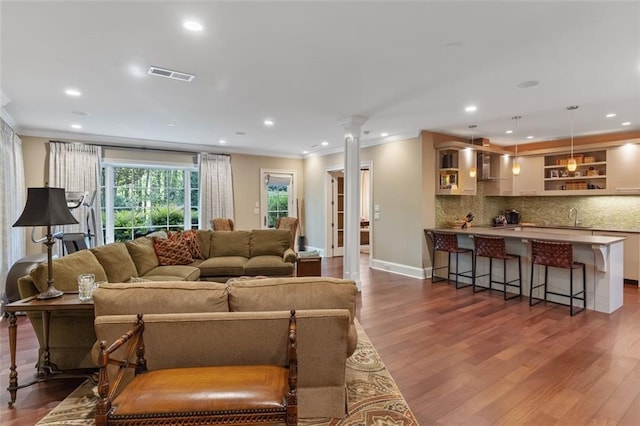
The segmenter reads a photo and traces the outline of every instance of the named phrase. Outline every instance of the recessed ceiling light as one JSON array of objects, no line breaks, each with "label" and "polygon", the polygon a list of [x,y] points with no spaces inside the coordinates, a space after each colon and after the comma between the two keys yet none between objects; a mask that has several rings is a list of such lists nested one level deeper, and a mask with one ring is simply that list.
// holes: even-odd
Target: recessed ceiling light
[{"label": "recessed ceiling light", "polygon": [[508,130],[504,133],[508,134],[512,134],[513,132],[513,130]]},{"label": "recessed ceiling light", "polygon": [[203,26],[199,22],[193,21],[186,21],[182,24],[184,28],[190,31],[198,32],[203,30]]},{"label": "recessed ceiling light", "polygon": [[81,96],[82,93],[79,90],[70,88],[68,89],[66,89],[65,92],[68,96],[72,96],[77,97]]},{"label": "recessed ceiling light", "polygon": [[274,126],[275,123],[274,120],[270,119],[265,119],[263,123],[264,123],[264,125],[269,127]]},{"label": "recessed ceiling light", "polygon": [[612,118],[616,116],[618,114],[614,113],[608,113],[610,114],[606,114],[606,118]]},{"label": "recessed ceiling light", "polygon": [[174,123],[168,123],[167,126],[171,127],[175,127],[177,125]]},{"label": "recessed ceiling light", "polygon": [[330,144],[326,141],[324,141],[320,143],[322,144],[320,145],[324,146],[328,146]]},{"label": "recessed ceiling light", "polygon": [[386,137],[390,134],[384,132],[379,135],[382,137]]},{"label": "recessed ceiling light", "polygon": [[477,106],[473,105],[472,105],[465,107],[465,111],[468,112],[475,112],[477,110]]},{"label": "recessed ceiling light", "polygon": [[220,142],[218,143],[222,144],[226,144],[227,142],[227,141],[222,139],[218,141]]},{"label": "recessed ceiling light", "polygon": [[306,154],[310,153],[309,152],[308,150],[305,150],[301,153]]},{"label": "recessed ceiling light", "polygon": [[71,127],[74,129],[82,129],[82,126],[79,124],[71,124]]},{"label": "recessed ceiling light", "polygon": [[627,126],[631,125],[631,122],[625,122],[621,123],[623,126]]},{"label": "recessed ceiling light", "polygon": [[525,138],[527,139],[532,139],[535,137],[531,135],[530,135]]}]

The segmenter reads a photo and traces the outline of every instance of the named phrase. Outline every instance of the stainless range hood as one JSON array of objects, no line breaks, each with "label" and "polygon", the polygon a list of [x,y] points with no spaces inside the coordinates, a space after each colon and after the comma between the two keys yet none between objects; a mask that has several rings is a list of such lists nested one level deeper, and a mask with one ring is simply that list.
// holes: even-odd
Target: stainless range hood
[{"label": "stainless range hood", "polygon": [[477,181],[493,181],[501,179],[499,176],[499,160],[500,154],[491,153],[486,151],[480,151],[477,155],[477,164],[478,174]]}]

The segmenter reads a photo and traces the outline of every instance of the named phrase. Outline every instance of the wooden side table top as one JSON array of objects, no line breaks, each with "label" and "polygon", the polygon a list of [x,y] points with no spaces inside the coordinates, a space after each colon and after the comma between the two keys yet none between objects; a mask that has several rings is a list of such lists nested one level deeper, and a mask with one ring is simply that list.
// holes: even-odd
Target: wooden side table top
[{"label": "wooden side table top", "polygon": [[60,297],[41,300],[37,299],[37,295],[4,305],[4,310],[9,313],[21,312],[40,311],[74,310],[93,310],[94,306],[92,301],[84,302],[80,301],[77,292],[66,292]]}]

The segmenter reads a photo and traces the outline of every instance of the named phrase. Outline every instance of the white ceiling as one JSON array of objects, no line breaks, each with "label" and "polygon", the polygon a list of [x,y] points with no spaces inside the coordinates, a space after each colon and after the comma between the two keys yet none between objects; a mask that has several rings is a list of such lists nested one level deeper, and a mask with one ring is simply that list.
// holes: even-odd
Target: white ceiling
[{"label": "white ceiling", "polygon": [[[492,143],[510,145],[532,134],[535,142],[569,136],[572,116],[565,107],[574,104],[581,106],[574,114],[575,135],[640,130],[640,2],[483,2],[370,2],[58,1],[1,1],[0,6],[2,115],[23,135],[152,147],[171,147],[210,152],[242,152],[271,155],[302,156],[303,150],[320,153],[343,149],[341,118],[352,115],[367,116],[363,146],[415,135],[422,129],[469,137],[469,124],[478,125],[473,135],[491,138]],[[151,65],[197,75],[191,83],[151,76],[146,73]],[[205,26],[201,33],[187,32],[181,25],[185,19],[197,20]],[[504,133],[514,128],[513,115],[520,115],[518,137]],[[63,90],[72,87],[83,92],[77,99],[66,96]],[[518,88],[518,84],[530,80],[540,81],[536,87]],[[463,111],[470,103],[479,107],[475,114]],[[271,129],[263,125],[265,117],[277,122]],[[73,122],[83,125],[81,130],[70,129]],[[618,113],[615,118],[604,118],[610,112]]]}]

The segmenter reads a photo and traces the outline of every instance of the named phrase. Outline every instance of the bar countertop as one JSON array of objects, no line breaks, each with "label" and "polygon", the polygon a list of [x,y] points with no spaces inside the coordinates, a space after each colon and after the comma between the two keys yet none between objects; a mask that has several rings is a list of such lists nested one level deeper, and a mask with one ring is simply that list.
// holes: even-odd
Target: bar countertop
[{"label": "bar countertop", "polygon": [[501,228],[497,227],[492,228],[488,227],[474,227],[476,228],[461,229],[439,228],[430,230],[441,232],[452,232],[461,235],[475,235],[498,236],[506,238],[515,238],[523,240],[535,240],[565,242],[579,244],[606,246],[619,242],[624,241],[625,237],[582,235],[562,234],[549,232],[533,231],[525,231],[526,228],[514,227]]}]

